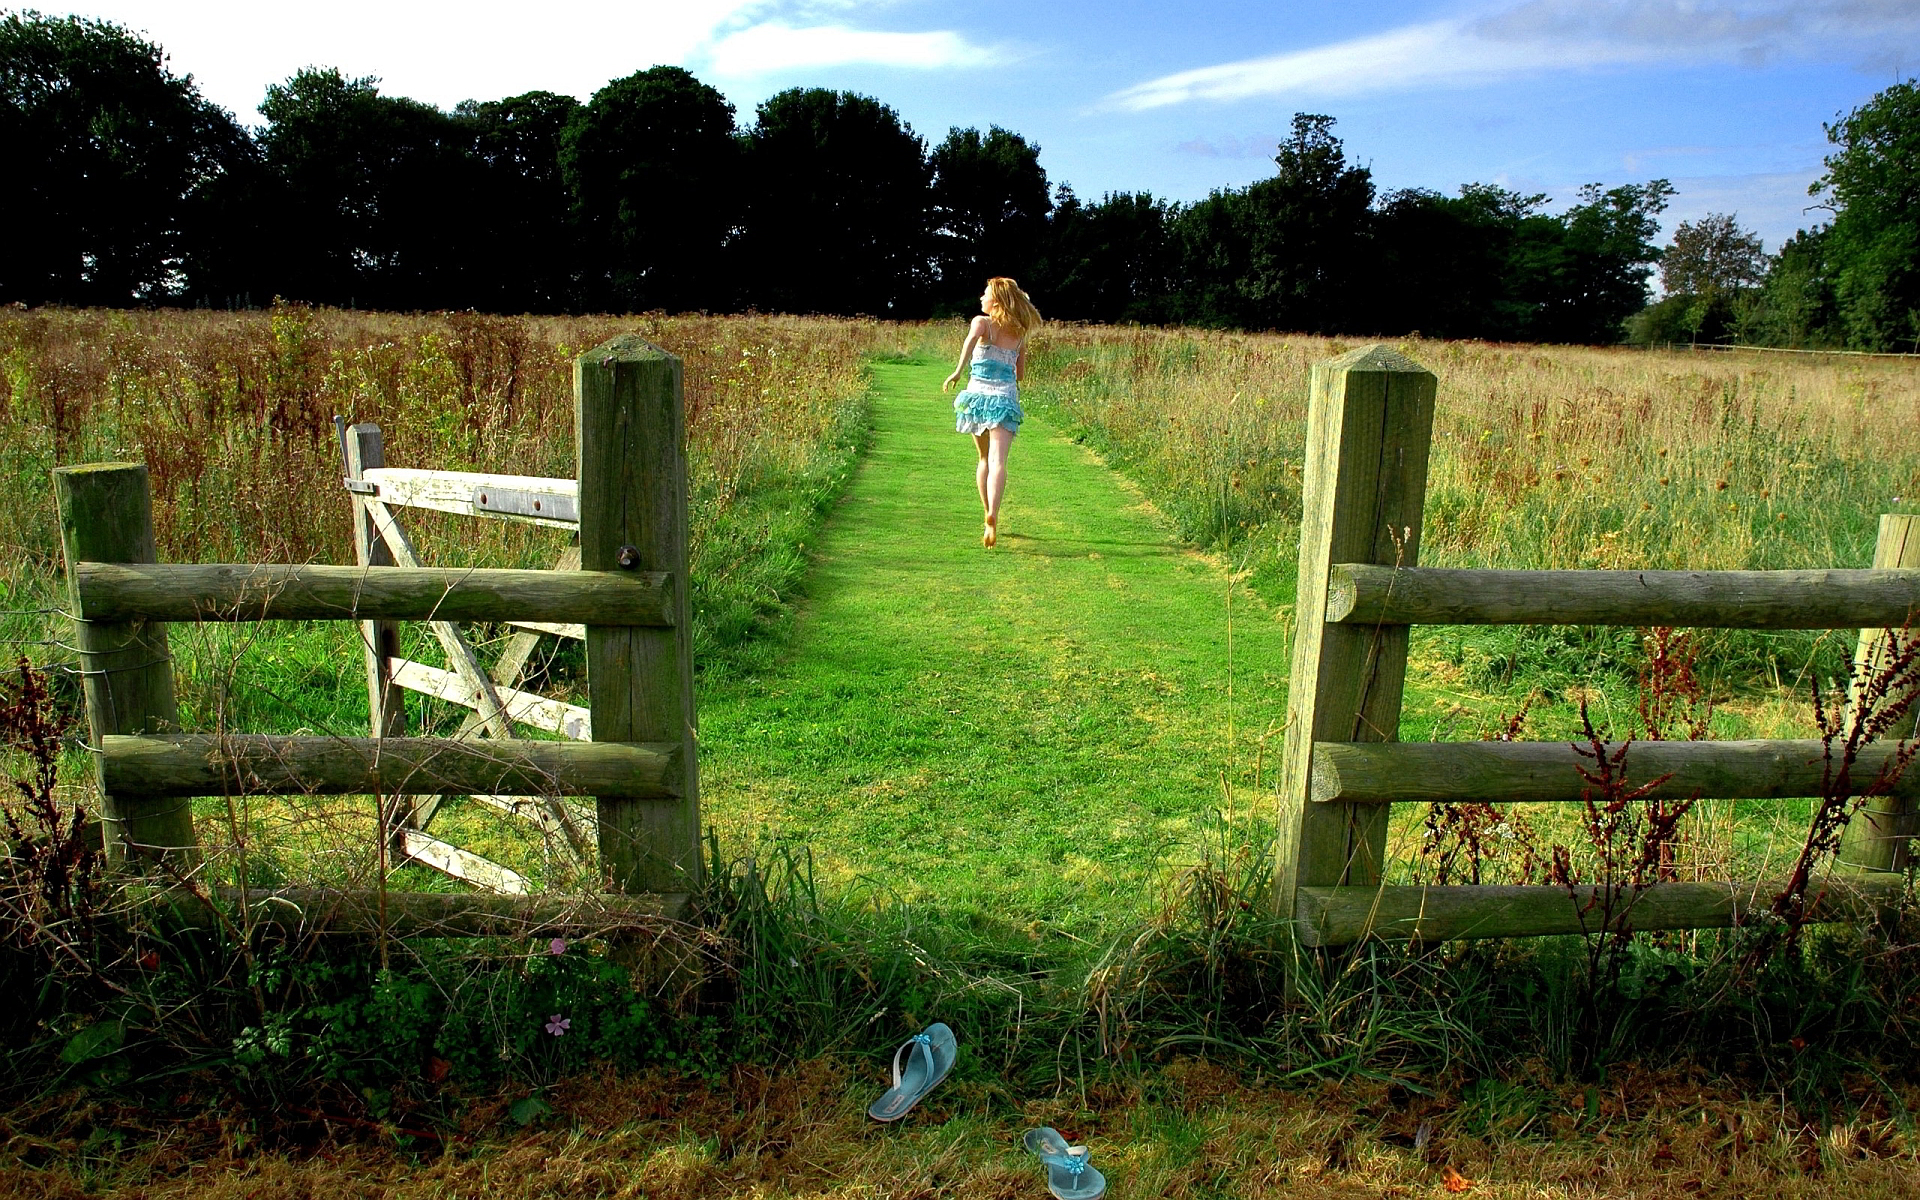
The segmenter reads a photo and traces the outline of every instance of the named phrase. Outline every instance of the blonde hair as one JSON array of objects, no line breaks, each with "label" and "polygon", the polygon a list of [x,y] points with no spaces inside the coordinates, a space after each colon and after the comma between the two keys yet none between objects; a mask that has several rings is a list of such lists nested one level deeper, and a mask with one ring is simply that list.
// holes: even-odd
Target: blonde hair
[{"label": "blonde hair", "polygon": [[985,312],[994,324],[1023,338],[1027,336],[1042,323],[1042,318],[1027,295],[1011,277],[992,277],[987,282]]}]

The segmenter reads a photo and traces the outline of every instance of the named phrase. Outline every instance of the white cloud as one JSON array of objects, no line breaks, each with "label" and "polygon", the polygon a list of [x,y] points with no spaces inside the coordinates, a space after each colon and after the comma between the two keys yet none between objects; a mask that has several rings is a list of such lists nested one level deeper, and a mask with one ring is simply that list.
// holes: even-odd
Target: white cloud
[{"label": "white cloud", "polygon": [[322,5],[260,4],[255,0],[75,0],[78,15],[109,20],[140,32],[166,49],[174,72],[193,74],[206,96],[249,122],[269,86],[308,66],[335,66],[352,76],[378,76],[383,91],[448,107],[464,99],[492,99],[541,88],[585,98],[609,81],[658,64],[680,64],[741,78],[783,69],[865,63],[924,69],[978,65],[988,53],[954,32],[873,32],[849,26],[859,12],[879,7],[873,0],[542,0],[328,0]]},{"label": "white cloud", "polygon": [[1109,95],[1108,106],[1137,111],[1199,101],[1228,102],[1260,96],[1335,97],[1444,85],[1466,85],[1519,75],[1654,63],[1763,62],[1783,58],[1866,63],[1920,47],[1920,5],[1911,0],[1756,0],[1701,4],[1688,0],[1527,0],[1502,10],[1415,25],[1300,51],[1242,60],[1162,76]]},{"label": "white cloud", "polygon": [[1733,213],[1741,225],[1762,234],[1768,252],[1777,252],[1782,244],[1797,231],[1830,219],[1830,213],[1816,207],[1819,199],[1809,196],[1807,188],[1821,172],[1808,171],[1675,178],[1677,194],[1671,208],[1662,216],[1662,224],[1668,236],[1679,222],[1697,220],[1711,213]]},{"label": "white cloud", "polygon": [[1291,94],[1322,96],[1344,96],[1444,81],[1453,82],[1495,77],[1532,64],[1549,48],[1461,45],[1468,40],[1460,22],[1434,22],[1294,53],[1238,61],[1164,76],[1121,91],[1109,99],[1118,107],[1137,111],[1196,101],[1228,102],[1266,95]]},{"label": "white cloud", "polygon": [[267,87],[310,65],[336,66],[349,74],[378,76],[384,92],[448,106],[466,98],[491,99],[540,88],[585,97],[610,80],[660,63],[680,63],[729,25],[765,6],[766,0],[547,0],[537,5],[518,0],[330,0],[322,5],[260,4],[253,0],[75,0],[78,15],[105,18],[143,32],[167,51],[174,71],[194,74],[206,96],[250,121]]},{"label": "white cloud", "polygon": [[725,35],[705,50],[703,56],[719,76],[748,77],[795,69],[861,64],[914,69],[931,69],[979,66],[990,60],[990,52],[952,31],[900,32],[862,30],[840,25],[795,27],[780,21],[768,21]]}]

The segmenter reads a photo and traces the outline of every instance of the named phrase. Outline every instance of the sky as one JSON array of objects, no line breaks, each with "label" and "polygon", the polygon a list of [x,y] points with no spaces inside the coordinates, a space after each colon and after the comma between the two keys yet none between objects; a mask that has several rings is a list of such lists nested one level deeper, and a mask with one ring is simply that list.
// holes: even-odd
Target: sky
[{"label": "sky", "polygon": [[1920,72],[1920,0],[1059,0],[967,5],[900,0],[361,0],[263,4],[256,0],[94,0],[69,12],[119,22],[164,47],[174,73],[193,75],[204,95],[253,125],[266,87],[311,64],[379,78],[383,91],[446,106],[540,89],[587,98],[609,80],[661,63],[682,65],[723,92],[749,123],[756,103],[789,86],[819,86],[863,92],[886,102],[932,143],[953,127],[1002,125],[1039,144],[1049,178],[1088,198],[1119,189],[1186,201],[1270,175],[1275,146],[1297,111],[1331,114],[1351,160],[1370,166],[1381,190],[1490,182],[1567,204],[1581,185],[1671,180],[1677,189],[1666,224],[1724,211],[1761,233],[1769,250],[1826,215],[1806,192],[1829,148],[1822,128],[1890,84]]}]

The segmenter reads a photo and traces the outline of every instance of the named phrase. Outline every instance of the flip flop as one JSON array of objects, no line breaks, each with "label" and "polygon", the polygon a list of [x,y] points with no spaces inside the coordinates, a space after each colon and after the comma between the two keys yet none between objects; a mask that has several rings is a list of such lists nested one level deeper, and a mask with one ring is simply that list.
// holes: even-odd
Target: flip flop
[{"label": "flip flop", "polygon": [[889,1122],[903,1118],[921,1098],[946,1077],[957,1057],[957,1041],[952,1031],[943,1023],[936,1023],[910,1038],[896,1052],[893,1062],[893,1086],[870,1106],[868,1115],[876,1121]]},{"label": "flip flop", "polygon": [[1059,1200],[1093,1200],[1104,1195],[1107,1183],[1100,1171],[1090,1165],[1088,1148],[1070,1146],[1057,1131],[1049,1127],[1028,1130],[1024,1137],[1026,1148],[1040,1158],[1048,1169],[1048,1190]]}]

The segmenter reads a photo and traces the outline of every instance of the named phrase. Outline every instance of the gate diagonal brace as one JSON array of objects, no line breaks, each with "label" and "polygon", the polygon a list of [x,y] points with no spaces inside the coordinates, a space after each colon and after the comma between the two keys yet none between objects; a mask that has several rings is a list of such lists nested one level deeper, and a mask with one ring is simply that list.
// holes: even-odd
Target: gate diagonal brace
[{"label": "gate diagonal brace", "polygon": [[[495,738],[512,739],[512,722],[492,678],[482,669],[477,654],[454,622],[430,621],[428,626],[442,646],[451,667],[475,699],[476,712],[463,724],[460,736],[470,736],[483,729]],[[364,506],[397,565],[407,567],[422,566],[417,553],[382,499],[358,495],[355,500]],[[570,810],[556,797],[540,798],[553,825],[560,830],[570,850],[579,861],[588,861],[592,845]],[[438,808],[438,799],[427,802],[416,826],[423,830]]]}]

